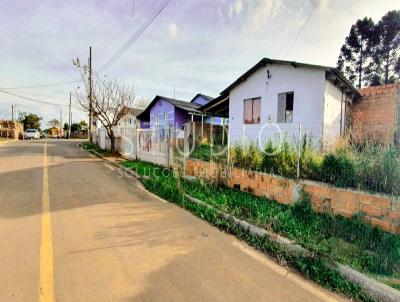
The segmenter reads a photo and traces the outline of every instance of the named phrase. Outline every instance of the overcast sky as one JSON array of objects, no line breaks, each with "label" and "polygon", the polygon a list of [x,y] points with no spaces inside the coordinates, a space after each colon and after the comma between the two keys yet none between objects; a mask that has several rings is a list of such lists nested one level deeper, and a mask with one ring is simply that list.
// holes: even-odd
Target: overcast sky
[{"label": "overcast sky", "polygon": [[[240,75],[263,57],[292,60],[316,64],[335,66],[339,50],[352,24],[359,18],[368,16],[377,21],[389,10],[400,9],[400,0],[312,0],[231,0],[173,0],[129,48],[115,61],[102,68],[105,63],[115,54],[160,7],[164,0],[17,0],[0,0],[0,88],[13,93],[47,102],[67,105],[69,94],[79,83],[48,87],[10,89],[12,88],[72,82],[81,79],[72,64],[72,59],[78,57],[83,61],[87,61],[89,45],[93,46],[93,65],[95,70],[118,77],[134,84],[137,96],[151,99],[157,94],[174,97],[174,87],[177,99],[189,100],[198,92],[215,96]],[[17,105],[17,110],[37,113],[44,118],[44,125],[49,119],[60,117],[60,106],[45,105],[0,93],[0,118],[7,119],[11,117],[11,104]],[[75,121],[87,118],[85,114],[74,109],[73,116]],[[63,121],[67,121],[67,107],[63,107]]]}]

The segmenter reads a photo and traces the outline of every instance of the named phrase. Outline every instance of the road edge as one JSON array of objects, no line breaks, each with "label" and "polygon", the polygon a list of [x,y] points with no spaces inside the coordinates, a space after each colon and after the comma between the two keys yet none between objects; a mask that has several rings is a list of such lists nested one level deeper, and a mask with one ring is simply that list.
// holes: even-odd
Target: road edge
[{"label": "road edge", "polygon": [[[332,268],[348,280],[356,284],[367,294],[372,298],[384,302],[395,302],[400,301],[400,291],[397,290],[385,284],[381,283],[350,267],[337,262],[335,262]],[[221,211],[202,201],[187,194],[183,196],[189,201],[193,203],[200,204],[216,211],[226,218],[229,218],[233,220],[235,224],[247,230],[251,234],[260,237],[266,236],[277,244],[288,248],[293,252],[305,255],[311,254],[312,253],[308,250],[286,238],[278,235],[239,219],[232,215]],[[90,153],[102,159],[112,165],[120,169],[141,181],[143,178],[134,171],[121,165],[118,163],[109,159],[100,153],[93,150],[89,150]],[[160,197],[149,191],[144,187],[146,191],[160,199]],[[168,203],[168,201],[161,198],[164,202]]]}]

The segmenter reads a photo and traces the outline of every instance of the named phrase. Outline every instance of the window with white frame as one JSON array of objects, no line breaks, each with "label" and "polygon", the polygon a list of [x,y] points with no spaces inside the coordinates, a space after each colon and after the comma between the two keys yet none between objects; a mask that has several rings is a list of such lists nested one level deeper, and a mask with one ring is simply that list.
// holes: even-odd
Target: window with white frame
[{"label": "window with white frame", "polygon": [[293,117],[294,97],[294,92],[286,92],[284,93],[279,93],[278,96],[278,105],[277,122],[280,123],[292,123],[293,121]]},{"label": "window with white frame", "polygon": [[257,98],[245,99],[244,102],[244,124],[258,124],[260,123],[261,111],[261,99],[262,98],[258,97]]}]

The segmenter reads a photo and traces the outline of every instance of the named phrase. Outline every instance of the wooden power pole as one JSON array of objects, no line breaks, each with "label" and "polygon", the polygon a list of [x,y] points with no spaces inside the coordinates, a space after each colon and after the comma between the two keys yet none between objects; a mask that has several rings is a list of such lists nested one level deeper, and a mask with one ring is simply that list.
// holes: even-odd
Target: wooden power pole
[{"label": "wooden power pole", "polygon": [[69,107],[68,124],[68,139],[70,139],[71,135],[71,127],[72,121],[71,104],[71,93],[70,91],[69,98]]},{"label": "wooden power pole", "polygon": [[92,130],[92,87],[92,48],[90,45],[89,52],[89,128],[88,130],[89,140],[92,144],[92,134],[91,136]]}]

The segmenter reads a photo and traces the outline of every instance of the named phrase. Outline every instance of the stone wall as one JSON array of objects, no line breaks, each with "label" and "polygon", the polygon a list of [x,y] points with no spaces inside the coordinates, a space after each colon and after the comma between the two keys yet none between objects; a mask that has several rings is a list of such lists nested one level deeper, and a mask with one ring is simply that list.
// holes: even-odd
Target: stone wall
[{"label": "stone wall", "polygon": [[398,134],[399,120],[398,114],[400,105],[400,83],[395,84],[386,85],[362,88],[359,91],[363,98],[358,102],[353,104],[351,111],[351,125],[350,132],[356,142],[361,142],[368,139],[382,142],[386,144],[390,144],[394,142]]},{"label": "stone wall", "polygon": [[228,186],[260,196],[269,198],[283,204],[291,204],[299,200],[301,187],[310,194],[313,207],[318,212],[324,212],[343,215],[349,217],[362,211],[366,214],[366,219],[371,225],[378,226],[387,231],[395,233],[400,233],[400,200],[397,198],[376,194],[371,194],[361,191],[334,187],[323,183],[308,181],[296,181],[265,173],[233,168],[228,170],[220,168],[218,164],[192,159],[188,159],[186,165],[186,171],[187,175],[197,177],[211,181],[219,178],[225,179]]}]

